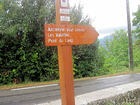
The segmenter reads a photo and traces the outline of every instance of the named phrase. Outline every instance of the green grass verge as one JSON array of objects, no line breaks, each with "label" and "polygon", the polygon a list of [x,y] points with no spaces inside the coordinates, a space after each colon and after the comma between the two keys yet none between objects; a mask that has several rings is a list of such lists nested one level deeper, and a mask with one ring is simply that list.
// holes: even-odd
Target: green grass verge
[{"label": "green grass verge", "polygon": [[58,83],[58,80],[51,80],[53,81],[39,82],[34,82],[28,81],[30,82],[25,82],[18,84],[12,84],[2,85],[0,86],[0,90],[6,90],[18,88],[28,87],[35,86],[45,85]]},{"label": "green grass verge", "polygon": [[[25,82],[18,84],[14,84],[0,85],[0,90],[6,90],[18,88],[29,87],[33,86],[37,86],[51,84],[59,83],[59,80],[53,80],[53,81],[39,82]],[[140,69],[139,68],[135,68],[135,70],[131,71],[127,69],[119,71],[113,72],[111,72],[105,75],[93,77],[89,77],[77,79],[75,79],[75,81],[86,80],[90,79],[94,79],[108,77],[116,76],[120,75],[131,74],[136,73],[140,73]]]}]

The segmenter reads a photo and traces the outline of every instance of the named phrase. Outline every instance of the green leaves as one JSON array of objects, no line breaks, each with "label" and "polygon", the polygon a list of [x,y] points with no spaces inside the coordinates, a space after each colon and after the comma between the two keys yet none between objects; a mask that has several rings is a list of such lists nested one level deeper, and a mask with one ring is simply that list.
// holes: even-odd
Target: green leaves
[{"label": "green leaves", "polygon": [[97,40],[94,44],[90,45],[89,45],[73,46],[73,56],[75,75],[76,78],[87,77],[91,76],[89,77],[100,75],[102,74],[102,66],[103,68],[102,59],[101,61],[102,57],[99,55],[98,46],[99,42]]},{"label": "green leaves", "polygon": [[140,6],[138,6],[138,8],[137,12],[134,13],[133,16],[134,14],[133,24],[136,28],[137,29],[133,30],[133,34],[135,38],[134,51],[134,63],[135,67],[140,67],[140,55],[139,57],[140,53]]},{"label": "green leaves", "polygon": [[137,12],[132,15],[134,15],[133,24],[135,27],[136,25],[136,30],[134,30],[134,31],[136,38],[140,39],[140,7],[139,5]]},{"label": "green leaves", "polygon": [[[27,81],[37,81],[48,80],[57,79],[58,77],[58,69],[56,51],[54,48],[45,48],[44,43],[43,45],[44,39],[43,40],[44,34],[43,36],[44,32],[43,32],[45,20],[51,23],[54,23],[55,18],[54,14],[55,14],[54,0],[6,0],[2,0],[3,9],[0,12],[0,83],[4,83],[5,84],[13,82],[20,80],[20,82]],[[51,71],[49,70],[53,70],[53,72]]]},{"label": "green leaves", "polygon": [[87,16],[83,16],[82,9],[84,9],[80,6],[82,5],[77,6],[79,7],[75,6],[73,7],[70,12],[71,13],[70,17],[71,15],[71,23],[74,24],[85,25],[89,25],[90,23],[90,18]]},{"label": "green leaves", "polygon": [[[58,79],[59,77],[57,50],[57,47],[45,47],[44,42],[44,23],[50,24],[51,23],[55,23],[55,0],[2,0],[3,7],[0,11],[0,83],[2,84],[13,83],[17,83],[27,81],[44,81]],[[76,78],[90,76],[100,75],[102,70],[101,67],[103,66],[101,57],[98,54],[98,41],[93,45],[73,46],[73,66],[74,74]],[[88,25],[90,24],[90,18],[83,16],[82,11],[82,7],[80,6],[78,7],[74,7],[71,11],[71,19],[72,19],[71,23],[75,24]]]},{"label": "green leaves", "polygon": [[107,72],[118,72],[114,70],[120,70],[124,68],[128,68],[129,64],[128,49],[128,40],[127,33],[123,30],[119,30],[121,31],[116,31],[116,32],[112,34],[111,38],[106,40],[105,47],[102,47],[101,46],[100,51],[104,56],[104,67],[103,67],[106,73]]}]

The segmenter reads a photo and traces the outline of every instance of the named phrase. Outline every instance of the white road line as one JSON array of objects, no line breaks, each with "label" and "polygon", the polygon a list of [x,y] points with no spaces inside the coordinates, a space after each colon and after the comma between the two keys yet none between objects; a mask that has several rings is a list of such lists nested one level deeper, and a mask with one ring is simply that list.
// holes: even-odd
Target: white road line
[{"label": "white road line", "polygon": [[45,85],[39,86],[29,87],[23,88],[11,89],[11,91],[26,90],[29,89],[41,88],[45,87],[58,86],[60,84],[51,84],[49,85]]}]

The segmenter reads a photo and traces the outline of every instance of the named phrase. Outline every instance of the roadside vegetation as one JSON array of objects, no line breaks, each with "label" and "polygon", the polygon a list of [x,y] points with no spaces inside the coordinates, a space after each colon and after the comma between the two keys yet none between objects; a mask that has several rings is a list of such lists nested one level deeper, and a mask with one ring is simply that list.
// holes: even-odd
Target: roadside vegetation
[{"label": "roadside vegetation", "polygon": [[[43,81],[56,81],[59,79],[59,75],[57,55],[57,47],[45,47],[44,40],[44,23],[49,24],[55,24],[55,5],[54,0],[0,0],[0,6],[1,4],[0,13],[0,85],[22,84],[34,84],[34,82],[42,82],[39,84],[47,84]],[[109,75],[118,73],[130,73],[129,69],[128,50],[128,43],[127,32],[123,30],[119,30],[113,34],[111,39],[105,40],[105,45],[101,45],[98,39],[94,44],[88,45],[73,46],[73,64],[74,76],[76,79],[79,78],[92,77],[105,75]],[[137,12],[133,14],[135,17],[133,21],[133,25],[136,26],[136,30],[133,31],[134,61],[135,68],[134,72],[140,72],[140,28],[139,30],[140,24],[140,7]],[[82,11],[82,6],[76,7],[71,7],[71,23],[74,24],[86,25],[90,25],[90,18],[87,16],[83,16]]]}]

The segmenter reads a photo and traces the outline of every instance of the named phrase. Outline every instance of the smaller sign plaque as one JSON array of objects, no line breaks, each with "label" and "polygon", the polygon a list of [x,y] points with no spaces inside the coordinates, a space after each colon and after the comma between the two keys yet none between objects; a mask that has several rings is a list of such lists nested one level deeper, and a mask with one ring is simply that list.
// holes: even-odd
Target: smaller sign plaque
[{"label": "smaller sign plaque", "polygon": [[68,0],[61,0],[61,7],[68,7]]},{"label": "smaller sign plaque", "polygon": [[68,9],[60,8],[60,14],[64,14],[69,15],[70,14],[70,10]]},{"label": "smaller sign plaque", "polygon": [[70,20],[70,16],[60,16],[60,21],[63,22],[64,21],[69,22]]}]

